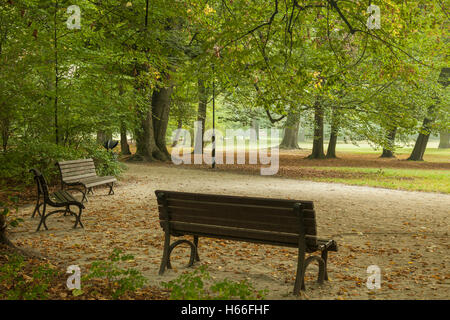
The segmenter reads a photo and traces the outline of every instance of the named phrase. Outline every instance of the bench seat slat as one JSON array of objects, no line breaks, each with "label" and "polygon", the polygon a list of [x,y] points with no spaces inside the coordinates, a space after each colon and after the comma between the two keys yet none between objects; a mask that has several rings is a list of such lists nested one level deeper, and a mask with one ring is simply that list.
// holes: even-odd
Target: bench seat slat
[{"label": "bench seat slat", "polygon": [[66,182],[71,183],[75,181],[79,181],[84,179],[88,179],[91,178],[96,177],[96,175],[92,173],[85,173],[87,174],[83,174],[66,178],[63,178],[63,181]]},{"label": "bench seat slat", "polygon": [[[271,232],[255,230],[222,227],[198,224],[194,224],[179,222],[170,222],[170,229],[174,228],[173,231],[179,235],[198,235],[203,237],[214,238],[257,243],[275,245],[277,246],[298,247],[298,234],[294,234],[275,232]],[[315,252],[318,248],[315,237],[307,237],[306,242],[308,252]]]},{"label": "bench seat slat", "polygon": [[[180,192],[176,192],[170,191],[168,199],[170,201],[184,203],[188,203],[192,201],[209,202],[218,202],[222,203],[225,202],[231,204],[231,203],[252,205],[265,206],[281,207],[292,208],[295,203],[301,203],[307,209],[314,209],[313,201],[297,200],[275,199],[271,198],[245,197],[224,195],[202,194],[195,194]],[[160,193],[165,191],[156,190],[155,193]]]},{"label": "bench seat slat", "polygon": [[69,178],[78,176],[87,174],[96,175],[96,170],[94,169],[90,169],[88,170],[78,171],[74,171],[70,173],[66,174],[62,174],[62,177],[65,179],[69,179]]},{"label": "bench seat slat", "polygon": [[[174,221],[198,223],[211,225],[246,228],[253,229],[259,229],[268,231],[289,232],[298,234],[300,226],[299,220],[294,217],[279,217],[277,220],[272,217],[264,219],[263,215],[258,218],[258,216],[253,217],[245,214],[240,219],[231,217],[226,215],[218,215],[217,212],[208,216],[206,214],[200,215],[190,214],[192,211],[187,212],[187,214],[183,214],[179,210],[174,213],[170,212],[170,221]],[[316,223],[314,218],[307,218],[304,220],[305,230],[306,234],[312,235],[316,235]],[[163,214],[160,214],[159,219],[164,220]]]},{"label": "bench seat slat", "polygon": [[81,167],[64,167],[60,169],[60,170],[62,174],[69,174],[72,172],[92,170],[93,168],[95,171],[95,167],[93,164],[89,164]]},{"label": "bench seat slat", "polygon": [[117,180],[115,177],[111,176],[105,176],[103,177],[94,177],[86,179],[82,179],[81,178],[80,183],[84,185],[88,188],[104,184],[116,182]]},{"label": "bench seat slat", "polygon": [[61,161],[57,163],[61,166],[68,166],[76,164],[85,163],[93,162],[93,159],[91,158],[87,158],[89,159],[83,159],[73,160]]},{"label": "bench seat slat", "polygon": [[[223,202],[195,201],[183,200],[185,201],[179,201],[169,198],[167,201],[167,206],[170,208],[183,208],[196,210],[201,209],[205,209],[209,211],[219,211],[221,212],[233,210],[239,210],[239,208],[245,208],[245,213],[252,213],[260,215],[264,215],[277,216],[283,215],[295,217],[296,216],[292,209],[295,202],[289,206],[271,206],[260,204],[235,203]],[[307,218],[313,218],[316,216],[309,216],[314,213],[313,209],[307,212]]]}]

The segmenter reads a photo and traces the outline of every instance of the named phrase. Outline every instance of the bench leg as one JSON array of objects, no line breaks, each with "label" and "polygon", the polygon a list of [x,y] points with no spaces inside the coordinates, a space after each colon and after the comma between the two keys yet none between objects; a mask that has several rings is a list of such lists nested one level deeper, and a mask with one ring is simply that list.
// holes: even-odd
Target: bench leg
[{"label": "bench leg", "polygon": [[195,261],[200,261],[198,253],[198,236],[194,236],[194,240],[195,252]]},{"label": "bench leg", "polygon": [[37,202],[31,217],[34,218],[34,217],[37,212],[40,217],[41,215],[39,208],[42,204],[43,206],[43,203],[40,203],[40,197],[38,196]]},{"label": "bench leg", "polygon": [[37,204],[35,208],[31,217],[34,218],[36,214],[37,212],[38,214],[38,216],[41,217],[42,215],[40,209],[40,207],[44,205],[44,203],[39,203],[41,204]]},{"label": "bench leg", "polygon": [[93,195],[94,194],[93,189],[91,186],[89,189],[88,187],[87,194],[92,194]]},{"label": "bench leg", "polygon": [[46,227],[45,220],[46,216],[45,215],[46,209],[46,205],[44,202],[43,206],[43,210],[40,216],[41,217],[40,221],[36,230],[36,232],[40,230],[41,225],[44,224],[45,229],[48,230],[47,225]]},{"label": "bench leg", "polygon": [[170,235],[167,231],[165,234],[165,238],[163,255],[160,267],[159,274],[160,275],[162,275],[168,265],[169,255],[170,239]]},{"label": "bench leg", "polygon": [[294,295],[299,295],[300,291],[300,289],[304,289],[304,281],[305,261],[305,249],[303,245],[300,245],[299,248],[298,256],[298,260],[296,276],[294,287],[294,292],[293,290]]},{"label": "bench leg", "polygon": [[328,281],[329,279],[328,280],[327,266],[328,250],[324,249],[326,250],[323,250],[321,254],[321,258],[323,259],[324,263],[324,280]]},{"label": "bench leg", "polygon": [[114,189],[113,191],[114,182],[113,182],[109,185],[110,189],[108,195],[114,195]]},{"label": "bench leg", "polygon": [[79,207],[79,212],[77,215],[75,212],[71,211],[69,212],[73,215],[74,215],[76,220],[73,228],[76,228],[79,223],[81,227],[84,228],[84,227],[81,221],[82,207]]}]

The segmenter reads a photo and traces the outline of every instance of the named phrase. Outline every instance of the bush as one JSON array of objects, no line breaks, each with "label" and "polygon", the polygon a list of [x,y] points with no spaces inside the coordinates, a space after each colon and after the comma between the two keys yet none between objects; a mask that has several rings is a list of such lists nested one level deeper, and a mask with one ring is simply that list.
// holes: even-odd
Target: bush
[{"label": "bush", "polygon": [[83,280],[96,279],[94,278],[106,279],[109,291],[113,299],[118,299],[127,293],[134,292],[139,288],[143,287],[147,281],[147,280],[138,270],[130,268],[131,269],[124,269],[119,267],[116,263],[132,260],[135,258],[131,255],[122,254],[121,249],[114,249],[108,261],[96,261],[92,263],[89,274],[83,277]]},{"label": "bush", "polygon": [[[51,268],[48,264],[32,267],[25,261],[23,257],[17,254],[8,254],[6,257],[7,262],[0,266],[0,282],[2,289],[0,292],[0,299],[18,300],[21,299],[27,300],[44,299],[48,298],[48,290],[50,285],[54,280],[58,274],[57,270]],[[32,270],[26,270],[30,268]]]},{"label": "bush", "polygon": [[267,290],[256,291],[250,282],[243,280],[239,282],[233,281],[226,279],[222,281],[214,282],[207,288],[205,284],[211,278],[205,266],[202,266],[190,273],[184,273],[177,278],[169,282],[163,282],[162,285],[171,291],[171,299],[176,300],[225,300],[238,299],[245,300],[264,299],[267,292]]},{"label": "bush", "polygon": [[32,168],[36,168],[41,171],[51,184],[57,181],[59,174],[55,164],[57,161],[81,159],[84,158],[92,158],[96,166],[99,175],[110,175],[119,176],[124,169],[124,165],[116,161],[112,153],[107,151],[103,147],[91,142],[86,142],[82,147],[78,148],[60,146],[50,142],[26,143],[23,142],[12,149],[5,153],[0,153],[0,179],[5,182],[16,186],[31,185],[34,183],[32,176],[28,171]]}]

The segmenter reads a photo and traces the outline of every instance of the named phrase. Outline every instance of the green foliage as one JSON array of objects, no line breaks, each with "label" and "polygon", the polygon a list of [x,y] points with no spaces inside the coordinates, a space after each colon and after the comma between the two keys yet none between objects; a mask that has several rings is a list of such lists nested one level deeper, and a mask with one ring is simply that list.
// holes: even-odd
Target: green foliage
[{"label": "green foliage", "polygon": [[177,278],[171,281],[162,283],[163,287],[171,290],[171,299],[176,300],[222,300],[239,299],[243,300],[260,299],[264,299],[267,292],[267,290],[256,291],[253,287],[252,284],[245,280],[237,282],[226,279],[222,281],[213,282],[207,289],[206,282],[211,279],[211,278],[205,266],[202,266],[197,269],[189,273],[184,273]]},{"label": "green foliage", "polygon": [[[12,215],[13,212],[7,204],[0,201],[0,232],[4,232],[3,228],[5,228],[5,230],[8,225],[11,227],[17,227],[22,221],[23,223],[23,219]],[[13,196],[9,196],[8,201],[13,204],[14,204],[14,210],[17,214],[18,208],[17,204],[18,202],[18,198]]]},{"label": "green foliage", "polygon": [[17,254],[9,254],[6,256],[7,262],[0,266],[0,283],[5,289],[0,291],[0,299],[19,300],[30,300],[45,299],[49,296],[47,292],[52,281],[54,280],[58,273],[47,264],[38,266],[32,268],[31,273],[26,270],[28,264],[23,257]]},{"label": "green foliage", "polygon": [[78,148],[66,147],[49,142],[42,142],[38,143],[28,142],[22,142],[13,149],[5,153],[0,153],[0,179],[11,184],[26,184],[31,185],[33,182],[32,175],[28,172],[32,168],[38,168],[50,182],[55,181],[59,173],[55,165],[57,161],[81,159],[84,158],[93,158],[99,175],[110,175],[119,176],[124,169],[124,165],[116,161],[112,153],[107,151],[101,146],[89,142],[85,143],[83,147]]},{"label": "green foliage", "polygon": [[133,255],[122,254],[122,250],[115,248],[109,258],[109,261],[96,261],[92,263],[89,274],[83,277],[84,280],[96,278],[107,279],[109,289],[113,299],[117,299],[129,292],[134,292],[146,284],[147,280],[138,270],[131,268],[121,268],[117,263],[129,261],[134,259]]}]

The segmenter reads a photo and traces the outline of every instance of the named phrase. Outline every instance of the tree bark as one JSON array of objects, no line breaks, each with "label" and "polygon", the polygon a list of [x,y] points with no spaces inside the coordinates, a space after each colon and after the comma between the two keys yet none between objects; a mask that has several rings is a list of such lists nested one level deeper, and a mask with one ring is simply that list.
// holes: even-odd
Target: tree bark
[{"label": "tree bark", "polygon": [[299,121],[299,115],[296,111],[291,108],[288,113],[285,125],[284,131],[284,135],[279,147],[282,149],[300,149],[298,143]]},{"label": "tree bark", "polygon": [[202,125],[201,128],[198,128],[196,134],[195,132],[195,137],[197,137],[194,142],[195,144],[194,148],[194,152],[198,148],[197,144],[201,143],[201,150],[203,154],[204,143],[203,138],[205,130],[205,124],[207,108],[208,93],[203,79],[198,79],[198,97],[199,99],[197,117],[197,121],[200,121]]},{"label": "tree bark", "polygon": [[112,132],[105,130],[98,130],[97,133],[97,138],[96,140],[98,144],[103,145],[104,145],[105,142],[112,139]]},{"label": "tree bark", "polygon": [[429,138],[430,132],[430,126],[432,122],[432,120],[428,118],[425,118],[423,122],[422,129],[417,139],[413,150],[410,156],[407,160],[418,161],[423,161],[423,156],[425,152]]},{"label": "tree bark", "polygon": [[338,112],[334,107],[332,113],[331,125],[331,129],[330,138],[327,150],[326,158],[330,159],[333,158],[337,158],[336,153],[336,149],[337,141],[339,130],[339,120],[337,112]]},{"label": "tree bark", "polygon": [[144,110],[138,108],[138,119],[141,119],[140,125],[136,129],[135,133],[136,137],[136,154],[128,160],[132,161],[146,161],[165,160],[165,156],[159,149],[156,143],[155,138],[154,132],[152,110],[152,106],[150,101],[147,106]]},{"label": "tree bark", "polygon": [[379,157],[382,158],[395,158],[394,152],[395,144],[395,140],[397,131],[397,127],[393,127],[395,128],[391,128],[388,132],[387,138],[388,142],[388,147],[383,148],[383,151],[381,156]]},{"label": "tree bark", "polygon": [[161,153],[162,158],[159,160],[165,161],[170,159],[170,155],[167,149],[166,142],[166,133],[168,125],[169,116],[170,112],[171,96],[173,89],[173,85],[168,87],[158,88],[153,91],[152,99],[152,103],[153,115],[152,114],[153,121],[154,135],[156,144]]},{"label": "tree bark", "polygon": [[450,132],[446,131],[441,131],[440,134],[440,140],[439,147],[437,147],[441,149],[446,148],[450,148]]},{"label": "tree bark", "polygon": [[255,119],[253,119],[252,122],[252,129],[254,130],[255,136],[255,140],[258,141],[259,141],[259,131],[260,129],[259,125],[259,121]]},{"label": "tree bark", "polygon": [[323,118],[324,114],[323,109],[319,101],[316,101],[314,109],[315,109],[314,122],[314,136],[312,152],[307,158],[310,159],[324,159],[325,157],[323,144],[324,140],[324,127]]},{"label": "tree bark", "polygon": [[128,143],[127,134],[127,130],[126,125],[124,121],[122,121],[121,124],[120,130],[120,134],[121,154],[124,155],[131,155],[130,148]]}]

